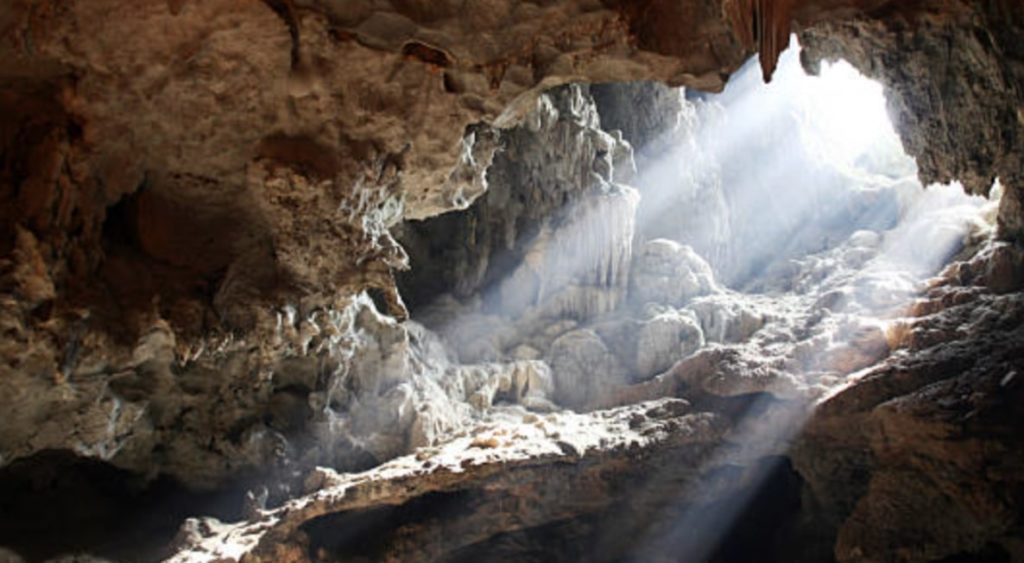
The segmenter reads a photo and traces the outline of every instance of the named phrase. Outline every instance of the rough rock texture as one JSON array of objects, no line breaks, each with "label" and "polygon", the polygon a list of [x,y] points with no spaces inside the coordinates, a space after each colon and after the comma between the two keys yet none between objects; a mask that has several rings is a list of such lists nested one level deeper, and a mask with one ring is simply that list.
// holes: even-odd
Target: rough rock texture
[{"label": "rough rock texture", "polygon": [[[156,325],[126,362],[129,367],[102,380],[103,372],[71,381],[51,392],[40,390],[26,376],[4,378],[0,386],[17,405],[9,411],[3,437],[20,448],[7,450],[11,457],[27,456],[39,450],[67,448],[83,456],[95,457],[144,473],[153,471],[154,455],[159,455],[161,471],[196,485],[213,486],[226,477],[257,465],[286,473],[318,462],[349,469],[361,468],[432,443],[461,424],[476,409],[488,408],[498,394],[513,402],[526,395],[529,388],[543,400],[547,366],[522,362],[500,366],[450,366],[435,337],[413,323],[404,326],[378,313],[368,298],[360,296],[342,310],[317,310],[301,318],[293,308],[278,313],[278,332],[255,353],[272,358],[265,367],[252,363],[253,350],[229,338],[205,344],[214,350],[190,350],[184,363],[175,359],[173,337],[165,325]],[[64,414],[60,420],[47,418],[47,406]],[[26,393],[50,393],[29,401]],[[235,379],[240,370],[248,377]]]},{"label": "rough rock texture", "polygon": [[[714,349],[681,362],[674,370],[684,385],[663,387],[657,394],[689,396],[695,402],[667,399],[583,415],[567,413],[535,415],[514,407],[494,411],[477,427],[441,446],[390,462],[365,473],[341,475],[323,468],[311,474],[306,484],[307,495],[275,509],[256,511],[247,522],[226,524],[210,518],[191,520],[183,529],[175,561],[312,559],[330,561],[359,556],[388,560],[451,559],[505,556],[514,559],[541,552],[548,558],[613,560],[625,556],[648,560],[671,560],[687,553],[698,559],[730,549],[736,558],[821,561],[835,557],[841,561],[884,560],[922,561],[950,557],[1019,559],[1021,465],[1018,412],[1022,300],[1015,291],[1024,286],[1024,277],[1001,265],[1020,263],[1020,250],[1004,244],[989,245],[968,262],[955,262],[912,311],[916,317],[890,339],[902,351],[824,401],[790,455],[799,474],[767,472],[761,464],[788,445],[771,431],[752,441],[748,426],[797,425],[804,407],[798,403],[780,407],[764,401],[744,404],[743,395],[758,389],[783,394],[782,389],[751,381],[752,385],[721,384],[721,374],[732,368],[739,379],[760,368],[753,356],[743,359],[727,349]],[[748,523],[766,536],[734,530],[724,533],[725,548],[716,548],[699,521],[718,522],[723,499],[743,499],[749,513],[760,509],[749,488],[764,488],[768,482],[770,511]],[[790,551],[777,551],[780,538],[800,542]],[[715,402],[739,393],[731,407]],[[980,346],[986,355],[973,357],[967,350]],[[680,529],[703,535],[696,542]],[[360,529],[358,536],[338,531]]]},{"label": "rough rock texture", "polygon": [[[250,465],[265,466],[269,455],[241,455],[225,436],[258,436],[269,396],[264,390],[283,355],[272,345],[278,314],[290,306],[301,320],[318,311],[341,311],[363,289],[378,293],[393,317],[406,315],[391,276],[407,259],[386,230],[404,217],[424,217],[467,205],[485,189],[485,172],[498,145],[493,125],[512,126],[533,106],[540,90],[572,80],[659,79],[716,89],[746,55],[712,6],[688,7],[682,14],[660,5],[639,14],[594,2],[535,3],[389,3],[116,1],[94,2],[16,1],[3,6],[0,96],[2,162],[0,268],[5,348],[0,378],[9,389],[4,409],[15,414],[0,443],[2,462],[46,448],[65,448],[151,471],[168,470],[197,483]],[[169,447],[160,429],[209,428],[212,439],[197,439],[225,471],[177,471],[178,458],[207,457],[208,453],[147,454],[147,447]],[[193,364],[197,350],[222,381],[189,391],[201,405],[180,401],[182,380],[168,366]],[[674,14],[688,39],[636,39],[659,13]],[[211,386],[246,406],[219,410]],[[176,418],[184,411],[204,422],[184,423]],[[138,441],[131,455],[122,446]]]},{"label": "rough rock texture", "polygon": [[704,332],[696,316],[686,310],[669,310],[659,313],[640,325],[636,346],[636,379],[644,380],[668,370],[680,358],[684,358],[703,347],[706,342]]},{"label": "rough rock texture", "polygon": [[[398,325],[408,315],[392,278],[408,259],[389,231],[400,222],[464,208],[483,194],[502,138],[547,99],[540,93],[563,83],[652,79],[716,91],[756,48],[768,77],[791,30],[800,31],[810,69],[816,59],[842,56],[887,85],[899,132],[925,180],[958,180],[982,194],[998,175],[1005,188],[1000,219],[1004,237],[1024,237],[1021,177],[1022,9],[1018,2],[826,0],[792,2],[691,0],[513,2],[252,0],[13,0],[0,8],[0,408],[0,467],[57,449],[124,468],[146,478],[169,474],[193,487],[210,487],[254,470],[283,475],[273,503],[293,494],[305,467],[319,462],[355,470],[455,434],[495,402],[551,411],[560,375],[549,371],[551,342],[582,330],[596,355],[617,357],[626,373],[607,370],[617,389],[566,401],[621,403],[682,393],[727,397],[758,392],[790,397],[863,368],[899,345],[914,351],[834,399],[812,425],[807,444],[852,440],[824,470],[803,462],[834,457],[803,454],[801,465],[827,522],[839,529],[835,553],[840,559],[885,558],[886,546],[899,545],[903,559],[1006,553],[1020,556],[1014,411],[990,406],[1017,391],[1004,367],[1017,363],[1016,298],[952,289],[931,307],[953,311],[905,328],[868,326],[861,313],[889,308],[914,291],[913,283],[877,277],[828,280],[833,265],[868,261],[878,249],[856,244],[792,268],[789,286],[822,290],[812,304],[713,295],[688,313],[664,302],[634,318],[600,318],[616,308],[628,283],[630,245],[578,236],[565,247],[523,246],[519,279],[537,282],[534,257],[558,261],[582,253],[587,282],[552,308],[580,319],[550,323],[528,337],[485,310],[452,330],[467,337],[484,328],[492,340],[455,364],[417,324]],[[615,219],[614,242],[632,239],[631,191],[614,187],[626,145],[588,118],[561,131],[584,134],[594,151],[581,161],[602,180],[591,210],[565,222],[591,234],[598,219]],[[996,294],[1019,290],[1020,256],[1000,246],[983,263],[958,269],[959,282],[982,275]],[[844,403],[879,381],[878,406]],[[923,498],[951,520],[914,519]],[[935,386],[905,390],[891,381],[919,375]],[[766,320],[743,315],[744,308],[773,310]],[[713,340],[718,345],[694,354],[689,342]],[[691,245],[716,267],[719,259],[695,241]],[[681,361],[658,375],[675,346]],[[953,424],[965,404],[980,413]],[[621,120],[621,129],[640,140],[646,134]],[[580,91],[570,87],[564,104],[576,104]],[[458,279],[480,283],[479,270]],[[587,466],[558,465],[567,475]],[[920,491],[923,474],[936,486]],[[874,524],[892,518],[891,532]]]},{"label": "rough rock texture", "polygon": [[[601,530],[624,525],[638,536],[660,537],[675,514],[741,487],[749,477],[742,472],[682,492],[673,486],[717,464],[727,464],[728,456],[715,457],[713,446],[729,429],[729,419],[695,411],[684,401],[669,399],[606,412],[595,418],[569,414],[538,417],[531,415],[527,425],[517,424],[522,414],[510,410],[473,433],[439,448],[393,461],[364,474],[343,475],[324,469],[312,475],[307,485],[311,494],[277,509],[256,514],[251,522],[226,525],[211,519],[191,521],[181,538],[183,550],[171,561],[237,560],[244,555],[246,561],[335,560],[361,556],[379,560],[458,560],[459,550],[485,543],[497,534],[539,528],[547,524],[594,518],[587,525],[595,543],[566,546],[603,560],[626,555],[636,547],[619,534],[603,535]],[[363,528],[374,537],[340,534],[331,531],[376,516],[371,511],[393,505],[394,511],[376,515],[377,528]],[[510,559],[535,546],[505,546]],[[639,485],[627,495],[619,483],[631,480]],[[492,558],[503,551],[498,545],[480,552]],[[570,554],[549,548],[548,557],[562,559]],[[533,502],[534,498],[559,499],[555,502]]]},{"label": "rough rock texture", "polygon": [[634,270],[632,278],[633,290],[630,295],[641,304],[650,302],[667,304],[681,307],[694,298],[720,291],[716,283],[710,266],[691,248],[671,240],[655,239],[645,243],[639,250],[633,266]]},{"label": "rough rock texture", "polygon": [[[634,189],[616,182],[630,179],[635,171],[630,145],[601,129],[595,104],[586,88],[572,85],[543,94],[523,125],[501,133],[502,149],[488,173],[489,191],[464,212],[402,224],[397,238],[409,251],[414,269],[399,277],[399,284],[426,324],[444,337],[462,361],[495,361],[543,357],[553,371],[556,404],[581,409],[626,382],[629,371],[617,357],[619,349],[609,349],[606,337],[591,330],[574,330],[576,326],[615,312],[625,301],[630,287],[637,196]],[[705,285],[714,282],[705,263]]]},{"label": "rough rock texture", "polygon": [[686,107],[682,89],[669,87],[659,82],[644,81],[628,83],[595,84],[590,87],[600,118],[602,128],[609,131],[620,131],[625,139],[633,146],[638,169],[645,169],[657,158],[668,152],[673,147],[668,136],[683,125],[680,121]]},{"label": "rough rock texture", "polygon": [[1020,378],[1024,364],[1024,336],[1021,332],[1024,304],[1019,293],[1024,279],[993,274],[994,255],[1012,252],[1019,264],[1021,250],[996,245],[969,262],[952,265],[934,289],[915,308],[915,316],[899,334],[902,351],[823,403],[811,420],[793,455],[797,469],[807,479],[810,505],[816,509],[806,518],[818,520],[818,529],[838,529],[824,543],[835,541],[834,554],[839,561],[889,560],[910,561],[992,557],[1019,561],[1024,555],[1021,544],[1024,461],[1020,434],[1022,389]]},{"label": "rough rock texture", "polygon": [[[423,217],[467,205],[484,190],[486,168],[498,144],[492,126],[512,126],[533,107],[540,89],[572,80],[656,79],[717,90],[755,45],[764,50],[764,68],[769,72],[787,25],[787,10],[747,2],[587,2],[462,4],[274,2],[103,1],[93,2],[18,1],[6,5],[0,24],[4,34],[2,74],[3,230],[0,242],[5,334],[3,381],[14,381],[28,418],[1,447],[4,461],[44,447],[69,447],[110,459],[137,416],[147,427],[169,425],[176,408],[159,407],[171,378],[147,375],[130,401],[108,385],[114,375],[151,363],[187,362],[194,350],[216,351],[216,371],[227,374],[229,388],[254,388],[246,379],[273,371],[260,352],[276,329],[276,312],[292,305],[303,318],[318,310],[341,310],[356,292],[373,288],[397,318],[406,314],[392,282],[392,269],[404,267],[405,257],[386,230],[403,217]],[[867,69],[897,90],[934,92],[919,112],[929,118],[899,121],[927,177],[938,177],[943,157],[962,164],[945,168],[964,179],[1006,176],[1008,207],[1018,200],[1010,156],[1016,152],[1015,6],[997,2],[918,18],[929,6],[871,2],[859,13],[851,2],[804,2],[792,7],[795,30],[815,25],[855,51],[915,57],[913,65],[891,60]],[[1006,71],[997,95],[935,89],[926,80],[887,75],[885,69],[924,68],[938,54],[925,48],[934,34],[967,40],[950,74],[970,76],[967,59]],[[972,160],[941,139],[969,139],[958,123],[985,128],[985,124],[1004,123],[990,158]],[[70,413],[74,422],[33,441],[29,435],[54,423],[56,412]],[[845,37],[836,18],[882,34]],[[983,98],[991,109],[975,115],[966,110]],[[229,340],[243,351],[233,355],[216,344]],[[259,406],[259,394],[238,400]]]},{"label": "rough rock texture", "polygon": [[607,388],[623,385],[627,380],[625,370],[617,358],[606,346],[600,336],[591,330],[581,329],[564,334],[552,343],[549,355],[555,376],[555,396],[560,404],[573,408],[581,408],[593,403],[608,393]]},{"label": "rough rock texture", "polygon": [[[726,193],[723,189],[721,162],[712,156],[713,148],[708,146],[721,106],[687,100],[690,91],[653,82],[622,83],[591,86],[603,127],[609,131],[620,130],[624,139],[633,145],[637,169],[641,172],[634,183],[642,195],[637,217],[637,231],[642,241],[662,238],[685,242],[721,271],[729,258],[733,219],[730,215]],[[673,210],[687,210],[683,221]]]},{"label": "rough rock texture", "polygon": [[500,134],[501,149],[487,173],[489,190],[464,213],[452,213],[427,221],[405,222],[398,231],[398,236],[417,268],[401,276],[399,286],[415,305],[426,305],[445,292],[461,300],[478,294],[484,298],[483,308],[515,318],[532,308],[546,308],[553,302],[574,298],[567,286],[578,286],[580,291],[609,292],[609,305],[596,305],[595,315],[616,304],[627,284],[634,214],[631,189],[616,183],[629,181],[634,171],[631,146],[601,129],[596,107],[586,88],[574,85],[543,93],[524,124]]}]

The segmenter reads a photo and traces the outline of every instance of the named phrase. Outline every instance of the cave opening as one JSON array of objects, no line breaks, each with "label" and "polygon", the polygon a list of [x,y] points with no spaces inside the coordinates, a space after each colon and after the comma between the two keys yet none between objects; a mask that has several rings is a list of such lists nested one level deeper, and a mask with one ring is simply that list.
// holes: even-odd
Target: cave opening
[{"label": "cave opening", "polygon": [[398,285],[416,320],[438,334],[451,354],[464,363],[542,360],[551,365],[556,404],[578,408],[602,404],[610,388],[647,382],[710,347],[753,343],[803,380],[791,383],[819,394],[888,354],[896,321],[944,264],[990,234],[999,188],[990,199],[966,195],[959,184],[921,186],[914,160],[907,156],[889,118],[881,85],[868,79],[844,61],[819,66],[817,77],[804,73],[797,48],[782,55],[774,82],[763,84],[753,59],[738,72],[721,95],[697,95],[651,83],[570,85],[546,93],[523,125],[502,133],[501,148],[488,172],[489,190],[467,209],[397,226],[396,237],[409,252],[412,268],[398,275]]},{"label": "cave opening", "polygon": [[[767,560],[789,558],[776,536],[751,539],[759,523],[800,510],[798,484],[773,509],[766,500],[801,478],[790,467],[751,461],[784,455],[816,404],[906,345],[899,340],[903,319],[933,277],[956,256],[969,256],[993,232],[999,189],[989,199],[966,195],[960,184],[923,186],[890,121],[882,88],[844,61],[821,65],[817,76],[806,75],[795,48],[782,55],[774,82],[765,85],[753,60],[734,75],[722,95],[694,94],[649,83],[570,85],[546,93],[523,125],[502,133],[502,148],[488,172],[489,190],[468,209],[400,225],[395,236],[409,252],[412,268],[397,279],[415,322],[438,334],[445,352],[462,364],[541,363],[526,390],[493,394],[492,402],[543,412],[566,408],[583,413],[670,395],[687,400],[693,409],[724,415],[734,399],[752,398],[748,416],[731,416],[730,445],[719,448],[702,466],[711,473],[736,464],[755,468],[750,487],[731,490],[709,504],[684,503],[663,512],[685,528],[704,531],[676,544],[675,560],[747,560],[759,553]],[[585,537],[580,519],[494,538],[496,550],[565,532]],[[650,532],[648,540],[662,556],[673,538]],[[487,542],[462,550],[468,558],[487,551]],[[791,527],[781,534],[830,534]],[[810,557],[832,557],[824,549]]]}]

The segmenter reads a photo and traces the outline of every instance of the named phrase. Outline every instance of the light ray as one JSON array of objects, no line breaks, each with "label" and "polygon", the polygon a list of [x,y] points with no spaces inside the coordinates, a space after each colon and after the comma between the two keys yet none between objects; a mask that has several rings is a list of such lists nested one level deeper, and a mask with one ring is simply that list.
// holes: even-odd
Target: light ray
[{"label": "light ray", "polygon": [[[482,307],[455,309],[433,328],[447,336],[466,362],[509,361],[504,350],[515,335],[550,322],[569,319],[586,329],[607,316],[645,318],[653,305],[629,301],[629,272],[635,246],[653,238],[670,238],[704,252],[715,273],[730,289],[715,288],[714,300],[698,298],[688,304],[653,304],[698,318],[697,305],[712,307],[721,302],[762,312],[765,327],[740,342],[721,342],[778,371],[778,380],[791,381],[788,398],[780,400],[769,385],[744,416],[734,420],[730,440],[712,455],[703,470],[732,466],[752,467],[744,493],[712,508],[692,503],[702,482],[684,486],[667,525],[638,538],[632,558],[643,562],[669,550],[680,561],[701,561],[712,555],[771,470],[757,461],[783,455],[812,413],[813,404],[888,355],[886,328],[902,315],[928,279],[960,249],[968,232],[984,228],[981,218],[993,203],[965,195],[960,186],[920,186],[914,161],[905,154],[888,116],[881,86],[864,78],[846,62],[824,65],[819,77],[804,75],[796,47],[782,55],[774,82],[765,85],[754,62],[744,65],[721,96],[705,96],[692,107],[683,128],[669,131],[655,144],[672,146],[647,164],[635,181],[636,190],[599,177],[531,241],[520,264],[480,293]],[[612,395],[634,375],[594,368],[602,391]],[[601,402],[579,400],[579,404],[559,405],[587,409]],[[484,341],[484,349],[465,344]]]}]

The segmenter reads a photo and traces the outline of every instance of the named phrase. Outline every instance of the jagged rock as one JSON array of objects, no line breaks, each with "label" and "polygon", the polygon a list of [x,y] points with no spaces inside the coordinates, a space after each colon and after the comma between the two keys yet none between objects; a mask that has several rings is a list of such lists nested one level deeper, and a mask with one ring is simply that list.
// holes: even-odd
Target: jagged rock
[{"label": "jagged rock", "polygon": [[[225,439],[203,440],[209,451],[195,459],[236,458],[236,462],[189,465],[192,438],[169,438],[167,422],[182,412],[181,435],[229,433],[270,407],[269,375],[280,357],[262,344],[276,338],[276,311],[330,309],[367,289],[377,293],[397,319],[406,316],[391,275],[406,259],[387,231],[403,218],[422,218],[468,205],[487,185],[484,177],[499,142],[495,127],[511,128],[529,112],[542,90],[577,79],[663,78],[718,88],[743,57],[718,18],[680,19],[694,37],[717,37],[719,60],[711,61],[679,44],[668,49],[687,61],[685,69],[665,67],[664,45],[639,48],[626,31],[634,17],[613,7],[495,4],[467,9],[438,4],[426,9],[407,3],[339,8],[329,3],[143,1],[5,6],[0,24],[5,39],[0,59],[3,169],[0,188],[0,286],[4,294],[4,326],[17,327],[0,372],[13,415],[0,440],[3,463],[43,448],[70,448],[203,484],[261,462],[263,455]],[[144,412],[140,404],[166,394],[162,377],[152,382],[134,372],[129,353],[158,318],[171,324],[177,360],[216,377],[185,376],[188,399],[159,398]],[[622,180],[613,163],[625,161],[625,143],[595,129],[590,136],[595,157],[577,172]],[[274,398],[275,425],[282,426],[300,407],[292,398]],[[172,468],[148,454],[157,445],[166,447]],[[230,405],[215,415],[210,410],[223,399]],[[588,61],[587,51],[613,62]]]},{"label": "jagged rock", "polygon": [[[794,460],[807,480],[816,507],[815,518],[835,527],[835,557],[841,561],[884,559],[897,552],[903,560],[931,560],[954,556],[977,556],[988,551],[1013,560],[1021,556],[1018,541],[1011,538],[1020,525],[1019,499],[1004,492],[1019,487],[1024,464],[1015,431],[1021,421],[1010,405],[1019,400],[1021,387],[1015,383],[1019,372],[1020,318],[1024,311],[1019,295],[973,294],[963,304],[939,305],[936,312],[916,320],[904,329],[920,336],[906,339],[910,352],[892,358],[822,404],[812,418],[795,450]],[[958,279],[934,290],[931,300],[941,303],[946,292],[957,291]],[[941,332],[938,338],[925,336]]]},{"label": "jagged rock", "polygon": [[643,170],[670,151],[677,139],[675,133],[684,125],[683,118],[686,107],[683,91],[657,82],[632,82],[628,83],[596,84],[591,86],[590,91],[596,103],[602,128],[609,131],[620,131],[622,135],[632,146],[637,162],[636,168]]},{"label": "jagged rock", "polygon": [[[223,416],[264,410],[271,395],[261,377],[275,361],[251,345],[274,336],[277,311],[290,303],[307,312],[370,289],[382,294],[394,316],[405,315],[391,277],[405,257],[385,231],[404,217],[424,217],[463,206],[484,187],[482,175],[497,145],[493,127],[511,127],[531,112],[542,89],[571,80],[659,79],[717,90],[751,51],[746,16],[767,25],[753,37],[769,61],[777,54],[786,13],[735,2],[730,9],[698,3],[591,4],[569,1],[545,5],[498,3],[464,8],[396,3],[342,9],[321,2],[279,3],[186,2],[101,0],[35,9],[34,4],[14,3],[4,13],[3,77],[3,249],[4,326],[19,327],[2,373],[19,404],[3,460],[47,447],[73,447],[84,451],[123,452],[122,440],[89,438],[82,444],[62,430],[113,416],[66,416],[90,405],[110,405],[103,383],[117,374],[120,388],[133,397],[153,393],[127,360],[131,350],[158,317],[170,323],[179,359],[203,349],[218,373],[232,373],[216,387],[187,376],[195,401],[209,392],[246,394],[244,409],[225,409]],[[1008,206],[1019,199],[1012,175],[1017,136],[1012,129],[982,134],[992,122],[1015,128],[1017,69],[1009,62],[1020,11],[1003,4],[975,7],[952,3],[979,17],[988,32],[975,35],[954,9],[922,26],[902,26],[918,8],[864,13],[855,36],[830,20],[859,14],[818,2],[793,7],[792,19],[817,54],[826,37],[868,71],[886,75],[886,84],[912,109],[900,123],[930,177],[1007,178]],[[931,73],[898,75],[901,69],[930,68],[928,61],[941,55],[916,47],[946,32],[958,42],[952,71],[980,76],[986,95],[932,88]],[[130,406],[118,411],[116,428],[133,427],[138,449],[117,459],[142,459],[177,406],[172,399],[154,407],[155,429]],[[611,135],[593,133],[595,157],[584,171],[613,180],[622,145]],[[568,307],[604,310],[614,297],[585,294]],[[971,148],[994,147],[978,160],[948,144],[947,130]],[[233,428],[233,422],[196,419],[183,427]],[[939,167],[939,153],[956,154],[957,166]],[[935,95],[902,95],[900,84]],[[37,426],[46,439],[31,440]]]},{"label": "jagged rock", "polygon": [[[1022,152],[1019,111],[1024,72],[1017,55],[1006,56],[1024,29],[1024,15],[1018,7],[1005,3],[982,4],[949,1],[940,17],[920,17],[911,10],[899,17],[876,19],[861,18],[841,23],[823,23],[800,33],[805,67],[814,73],[822,60],[844,59],[886,86],[889,111],[908,153],[916,159],[923,185],[959,181],[974,194],[988,194],[997,176],[1007,189],[999,216],[1005,236],[1016,237],[1020,234],[1020,176]],[[938,80],[937,76],[958,76],[954,81]]]},{"label": "jagged rock", "polygon": [[[733,295],[669,295],[694,309],[706,339],[723,345],[686,358],[669,373],[633,388],[615,356],[631,339],[612,341],[590,324],[619,313],[629,276],[636,209],[627,138],[601,131],[584,86],[543,93],[566,82],[654,79],[717,91],[755,49],[768,78],[792,29],[801,30],[808,63],[841,54],[886,83],[898,128],[925,181],[961,179],[975,193],[985,192],[998,175],[1006,185],[999,218],[1003,237],[1021,237],[1021,32],[1024,13],[1015,2],[728,1],[382,2],[122,0],[62,1],[11,2],[0,11],[0,407],[0,467],[47,450],[70,451],[151,477],[162,474],[202,489],[257,470],[294,478],[317,462],[355,470],[462,433],[497,402],[551,411],[550,396],[584,408],[619,397],[692,393],[720,398],[748,394],[794,395],[808,382],[794,380],[790,344],[829,332],[848,315],[898,304],[918,289],[912,280],[863,277],[840,284],[827,273],[867,258],[870,248],[822,260],[810,274],[795,263],[794,288],[832,291],[807,314],[791,303],[770,320]],[[1019,255],[1002,248],[955,273],[978,286],[943,290],[914,310],[934,317],[899,330],[844,334],[822,366],[840,373],[863,365],[892,341],[907,352],[831,399],[811,427],[799,465],[838,533],[838,559],[885,559],[894,545],[907,559],[965,558],[981,553],[1020,559],[1018,498],[1019,481],[1017,393]],[[599,491],[626,491],[664,465],[681,472],[653,482],[653,497],[698,475],[685,461],[702,460],[723,438],[716,427],[680,449],[657,450],[651,438],[723,418],[706,412],[652,423],[635,409],[600,436],[616,448],[608,464],[577,464],[595,443],[556,436],[518,450],[544,495],[570,505],[542,506],[528,523],[499,509],[506,497],[484,495],[478,512],[457,522],[451,535],[428,529],[396,537],[395,550],[441,557],[517,527],[564,522],[597,509],[577,504],[572,485],[593,479]],[[490,194],[517,211],[436,239],[485,247],[436,283],[461,298],[515,271],[513,287],[500,290],[451,331],[473,365],[456,365],[431,334],[410,322],[393,278],[408,258],[389,231],[401,222],[461,209]],[[411,498],[409,475],[391,465],[369,483],[314,470],[313,478],[336,485],[333,500],[296,500],[241,542],[261,542],[255,560],[320,557],[297,529],[327,511],[368,508],[343,492],[391,504]],[[715,189],[683,191],[709,219],[682,232],[714,231],[691,244],[732,282],[760,274],[762,263],[737,273],[735,265],[776,245],[756,219],[776,215],[758,201],[726,218]],[[523,487],[501,464],[473,473],[461,465],[502,447],[502,435],[486,434],[457,442],[473,451],[436,474],[447,492],[466,485],[490,492]],[[709,173],[725,186],[755,186],[783,206],[792,202],[759,180],[772,152],[750,149]],[[564,182],[533,200],[514,202],[497,177],[504,170],[508,186],[553,176]],[[724,232],[747,239],[748,256],[720,251]],[[536,219],[583,197],[586,201],[535,232]],[[206,521],[197,534],[208,539],[240,529]],[[544,317],[577,316],[574,331],[534,329],[559,325]],[[516,326],[486,318],[503,308],[524,316]],[[562,366],[531,360],[497,364],[515,349]],[[510,158],[538,166],[503,170],[502,144]],[[892,218],[885,203],[852,210]],[[517,426],[546,424],[533,413],[517,417]],[[572,356],[568,344],[580,344],[591,355]],[[530,506],[538,495],[526,494],[514,506]],[[683,103],[683,122],[697,111]]]},{"label": "jagged rock", "polygon": [[723,397],[748,394],[769,393],[775,396],[790,398],[798,396],[801,390],[799,378],[784,370],[783,362],[776,358],[764,357],[754,349],[741,347],[733,348],[709,347],[674,365],[670,373],[680,381],[700,392]]},{"label": "jagged rock", "polygon": [[616,308],[627,282],[637,196],[633,190],[617,183],[623,177],[615,170],[633,167],[630,145],[601,130],[594,102],[586,89],[575,85],[554,90],[541,96],[521,127],[501,133],[504,148],[488,171],[489,191],[464,214],[443,216],[429,221],[405,223],[398,236],[410,250],[416,269],[400,278],[401,286],[416,304],[427,304],[445,291],[463,299],[478,292],[484,296],[484,307],[514,318],[531,311],[550,317],[592,317]]},{"label": "jagged rock", "polygon": [[[363,556],[389,559],[444,558],[507,529],[513,520],[526,529],[561,520],[592,517],[654,537],[671,531],[663,520],[690,502],[703,502],[712,488],[718,496],[742,488],[744,480],[708,479],[704,486],[680,495],[670,483],[701,473],[701,469],[730,463],[728,458],[714,458],[708,446],[728,431],[728,421],[705,413],[693,413],[686,402],[669,399],[588,416],[565,413],[537,418],[524,426],[515,414],[486,424],[468,436],[413,456],[402,457],[363,474],[342,474],[320,468],[307,480],[308,495],[266,513],[256,522],[223,523],[210,519],[188,521],[179,537],[179,550],[170,562],[225,560],[274,561],[306,557],[307,549],[324,550],[323,557]],[[383,507],[411,507],[447,498],[457,501],[467,510],[449,511],[431,510],[429,520],[401,518],[376,530],[383,540],[374,546],[330,540],[338,526]],[[644,475],[666,462],[650,485],[627,495],[613,483]],[[600,539],[605,553],[626,553],[632,548],[615,537]],[[534,503],[531,508],[511,508],[525,498],[560,499],[555,503]],[[436,534],[437,525],[443,525],[447,534]],[[642,447],[651,454],[636,457]],[[575,483],[589,483],[585,492]]]},{"label": "jagged rock", "polygon": [[1024,285],[1024,254],[1018,246],[1008,244],[996,245],[987,260],[983,276],[984,284],[995,293],[1008,293],[1020,290]]},{"label": "jagged rock", "polygon": [[[723,109],[720,105],[689,101],[683,89],[650,82],[596,85],[591,87],[604,127],[622,130],[624,136],[633,146],[639,172],[635,184],[642,195],[637,214],[637,230],[642,240],[662,238],[686,243],[716,268],[725,268],[731,250],[731,222],[727,194],[722,183],[721,164],[711,143]],[[687,209],[685,221],[672,210]]]}]

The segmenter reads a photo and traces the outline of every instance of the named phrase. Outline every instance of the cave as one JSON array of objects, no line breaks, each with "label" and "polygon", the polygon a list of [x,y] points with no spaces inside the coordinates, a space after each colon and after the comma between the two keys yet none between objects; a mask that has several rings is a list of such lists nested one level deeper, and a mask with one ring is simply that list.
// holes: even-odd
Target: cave
[{"label": "cave", "polygon": [[1024,562],[1024,173],[1024,6],[1008,0],[548,0],[543,2],[427,0],[14,0],[0,7],[0,465],[0,562],[552,561],[635,562]]}]

